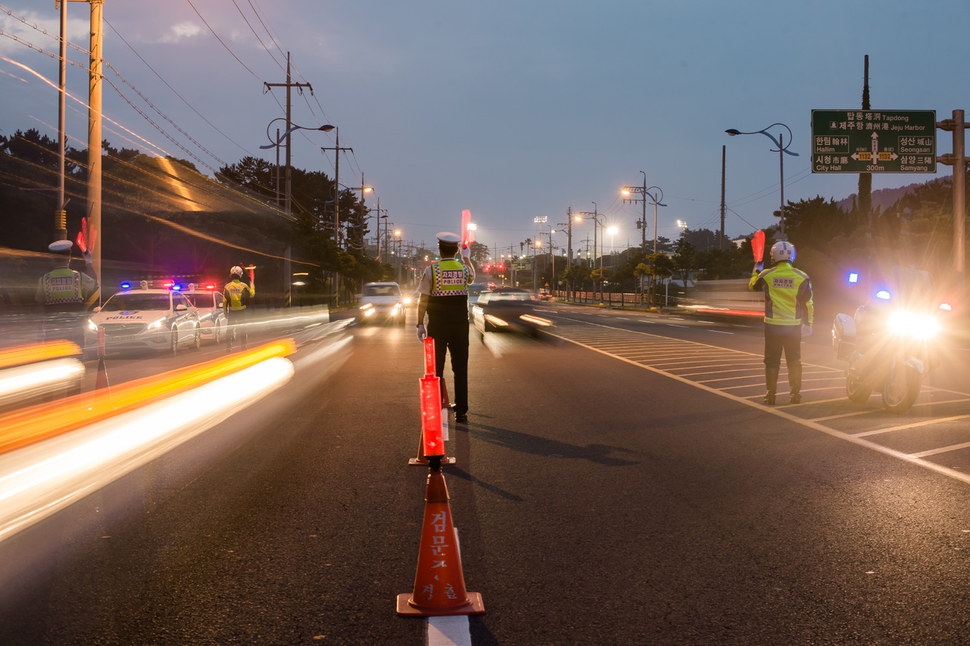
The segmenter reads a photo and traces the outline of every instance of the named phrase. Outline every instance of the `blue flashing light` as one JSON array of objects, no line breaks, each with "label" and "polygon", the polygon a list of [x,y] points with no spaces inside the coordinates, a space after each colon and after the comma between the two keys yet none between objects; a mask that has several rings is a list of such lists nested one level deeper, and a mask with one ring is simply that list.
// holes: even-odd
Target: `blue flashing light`
[{"label": "blue flashing light", "polygon": [[172,286],[172,290],[175,291],[179,291],[182,289],[182,285],[180,284],[173,284]]},{"label": "blue flashing light", "polygon": [[131,288],[131,283],[126,281],[127,282],[122,282],[120,286],[122,290],[127,290]]},{"label": "blue flashing light", "polygon": [[848,282],[851,284],[857,284],[859,281],[859,274],[856,272],[850,272],[848,276]]},{"label": "blue flashing light", "polygon": [[876,293],[876,297],[882,300],[890,300],[891,298],[891,293],[886,290],[881,290]]}]

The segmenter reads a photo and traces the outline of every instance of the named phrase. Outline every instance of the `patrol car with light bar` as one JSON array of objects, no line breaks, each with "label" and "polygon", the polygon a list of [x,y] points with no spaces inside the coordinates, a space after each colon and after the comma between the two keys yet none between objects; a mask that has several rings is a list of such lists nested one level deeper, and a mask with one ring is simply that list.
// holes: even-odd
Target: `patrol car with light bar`
[{"label": "patrol car with light bar", "polygon": [[199,349],[202,334],[198,309],[181,293],[182,285],[174,283],[166,283],[164,288],[150,288],[145,280],[138,287],[133,289],[130,283],[122,283],[122,290],[114,294],[99,307],[95,309],[85,325],[85,356],[96,356],[99,342],[99,334],[103,332],[106,353],[142,349],[167,351],[174,355],[184,348]]}]

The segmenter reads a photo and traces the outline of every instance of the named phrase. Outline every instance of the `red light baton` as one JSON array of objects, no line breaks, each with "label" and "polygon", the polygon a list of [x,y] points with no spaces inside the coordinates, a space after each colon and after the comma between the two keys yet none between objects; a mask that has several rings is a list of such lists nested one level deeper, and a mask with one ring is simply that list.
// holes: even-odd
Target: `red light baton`
[{"label": "red light baton", "polygon": [[425,357],[425,376],[434,376],[436,372],[435,360],[434,341],[432,337],[426,337],[423,342],[424,343]]},{"label": "red light baton", "polygon": [[757,230],[752,238],[751,243],[754,260],[757,264],[763,261],[765,241],[765,234],[763,230]]},{"label": "red light baton", "polygon": [[468,246],[474,242],[474,233],[469,228],[469,224],[471,224],[471,213],[469,209],[462,210],[462,222],[461,226],[462,234],[462,248],[468,248]]},{"label": "red light baton", "polygon": [[435,376],[425,376],[419,380],[420,386],[423,449],[423,454],[425,458],[441,457],[445,456],[442,423],[439,379]]}]

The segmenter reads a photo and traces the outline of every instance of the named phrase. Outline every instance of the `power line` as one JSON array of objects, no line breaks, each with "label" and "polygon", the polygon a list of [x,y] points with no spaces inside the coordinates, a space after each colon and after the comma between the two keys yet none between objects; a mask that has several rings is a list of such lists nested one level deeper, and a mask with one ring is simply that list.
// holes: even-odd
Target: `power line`
[{"label": "power line", "polygon": [[258,80],[263,81],[260,77],[247,66],[243,62],[226,44],[209,24],[194,5],[191,0],[185,0],[219,42],[240,64],[245,69],[254,77]]},{"label": "power line", "polygon": [[128,42],[106,19],[105,22],[125,45],[162,81],[177,97],[207,124],[229,141],[248,154],[249,150],[224,133],[204,116],[172,87]]}]

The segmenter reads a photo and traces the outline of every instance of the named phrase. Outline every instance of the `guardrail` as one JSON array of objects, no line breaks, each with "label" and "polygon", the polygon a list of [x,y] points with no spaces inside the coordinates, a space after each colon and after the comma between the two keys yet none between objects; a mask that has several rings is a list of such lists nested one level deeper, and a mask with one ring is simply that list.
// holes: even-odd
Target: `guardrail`
[{"label": "guardrail", "polygon": [[[762,292],[753,292],[748,289],[748,279],[725,279],[727,280],[695,281],[685,290],[682,285],[672,283],[659,286],[654,298],[659,307],[674,307],[692,312],[733,316],[758,317],[764,315],[764,298]],[[558,301],[608,306],[612,308],[650,308],[649,293],[614,292],[606,291],[583,291],[557,290],[554,294]]]}]

